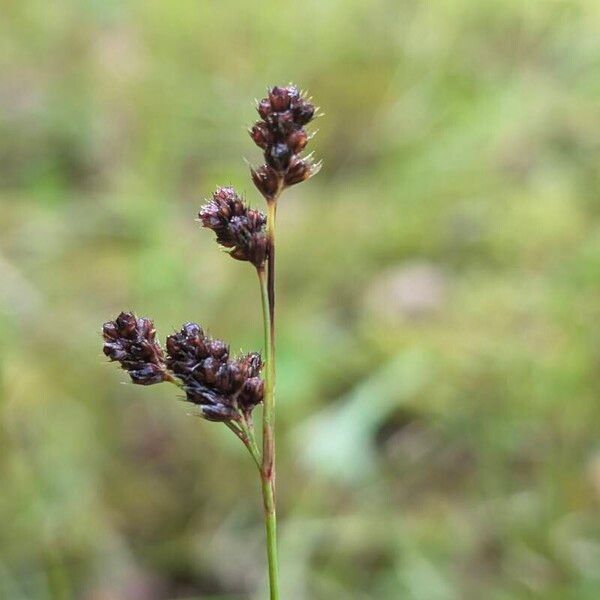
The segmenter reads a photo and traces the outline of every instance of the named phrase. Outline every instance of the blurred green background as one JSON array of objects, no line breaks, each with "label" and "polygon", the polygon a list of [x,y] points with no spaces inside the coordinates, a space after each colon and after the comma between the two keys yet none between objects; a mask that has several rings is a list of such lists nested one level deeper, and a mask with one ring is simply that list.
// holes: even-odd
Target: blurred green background
[{"label": "blurred green background", "polygon": [[325,166],[316,179],[290,190],[280,203],[278,272],[279,314],[279,498],[283,597],[287,600],[508,600],[512,599],[589,600],[600,598],[600,82],[600,3],[590,1],[442,0],[437,2],[333,0],[296,3],[233,1],[2,0],[0,15],[0,598],[46,600],[264,599],[265,565],[259,491],[252,463],[226,428],[196,419],[168,386],[136,387],[101,355],[100,325],[123,309],[154,317],[162,339],[187,320],[196,320],[237,348],[262,349],[258,288],[251,267],[227,258],[195,221],[196,210],[217,184],[233,184],[260,206],[242,158],[258,164],[259,154],[243,129],[255,119],[252,99],[263,96],[267,84],[294,82],[311,92],[324,112],[312,147]]}]

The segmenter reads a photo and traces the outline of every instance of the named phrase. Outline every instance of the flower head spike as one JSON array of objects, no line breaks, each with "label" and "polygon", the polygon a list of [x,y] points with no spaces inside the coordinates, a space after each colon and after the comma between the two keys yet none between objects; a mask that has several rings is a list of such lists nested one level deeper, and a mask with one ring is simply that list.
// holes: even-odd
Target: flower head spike
[{"label": "flower head spike", "polygon": [[201,327],[194,323],[186,323],[180,331],[167,338],[167,365],[182,382],[188,401],[200,406],[203,416],[209,420],[218,421],[228,421],[239,420],[241,414],[249,414],[255,406],[262,401],[264,388],[260,373],[262,362],[259,354],[254,353],[238,358],[230,358],[228,346],[221,341],[206,336]]},{"label": "flower head spike", "polygon": [[310,138],[304,127],[314,118],[316,110],[314,105],[293,85],[285,87],[276,86],[268,90],[268,95],[258,103],[257,110],[262,120],[258,121],[249,132],[252,139],[263,151],[266,164],[256,169],[251,170],[253,180],[257,188],[269,202],[276,197],[283,188],[304,181],[319,171],[312,162],[299,156],[306,146]]},{"label": "flower head spike", "polygon": [[248,261],[258,268],[263,266],[267,255],[266,218],[264,213],[248,208],[232,187],[221,187],[216,190],[211,200],[202,207],[199,213],[199,217],[204,227],[211,229],[215,232],[219,244],[230,249],[230,255],[237,260]]},{"label": "flower head spike", "polygon": [[138,318],[132,313],[123,312],[113,321],[106,322],[103,327],[104,353],[110,360],[119,362],[122,368],[128,372],[133,383],[144,385],[149,385],[168,380],[170,376],[167,372],[163,352],[159,343],[155,338],[156,334],[153,323],[150,319],[143,317]]}]

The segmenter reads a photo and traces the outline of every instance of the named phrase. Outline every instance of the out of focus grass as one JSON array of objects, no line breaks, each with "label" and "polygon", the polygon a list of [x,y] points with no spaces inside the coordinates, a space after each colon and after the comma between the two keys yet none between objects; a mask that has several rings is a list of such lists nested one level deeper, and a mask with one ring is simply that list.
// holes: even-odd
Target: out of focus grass
[{"label": "out of focus grass", "polygon": [[417,2],[334,0],[327,2],[128,2],[8,0],[1,4],[0,36],[0,597],[12,600],[79,599],[264,598],[264,563],[258,491],[251,463],[225,429],[190,417],[170,389],[120,385],[126,378],[100,356],[101,323],[126,308],[154,317],[163,336],[186,320],[197,320],[238,348],[261,348],[258,295],[252,270],[221,255],[193,220],[202,199],[219,183],[236,185],[258,204],[241,157],[259,161],[243,128],[254,119],[251,99],[262,95],[267,84],[292,80],[311,91],[325,112],[313,147],[326,164],[318,178],[289,192],[281,203],[279,235],[279,488],[285,600],[351,599],[464,600],[594,600],[600,597],[600,197],[600,8],[594,1],[516,2],[512,0]]}]

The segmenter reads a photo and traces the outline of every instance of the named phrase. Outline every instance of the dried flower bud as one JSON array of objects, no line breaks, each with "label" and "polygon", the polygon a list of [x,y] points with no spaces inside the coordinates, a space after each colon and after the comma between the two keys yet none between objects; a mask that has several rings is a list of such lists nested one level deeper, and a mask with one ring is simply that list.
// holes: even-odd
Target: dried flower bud
[{"label": "dried flower bud", "polygon": [[282,172],[286,170],[289,165],[292,154],[291,149],[284,143],[279,143],[268,147],[265,153],[265,157],[268,165],[277,171]]},{"label": "dried flower bud", "polygon": [[272,134],[274,141],[280,138],[284,138],[292,131],[293,131],[296,125],[292,111],[286,111],[281,113],[271,113],[264,122]]},{"label": "dried flower bud", "polygon": [[285,185],[290,186],[305,181],[317,173],[320,169],[320,163],[314,164],[310,158],[301,158],[295,155],[291,161],[285,176]]},{"label": "dried flower bud", "polygon": [[256,353],[250,353],[238,359],[236,366],[241,376],[241,383],[240,394],[238,397],[239,404],[249,411],[262,401],[264,393],[264,382],[259,376],[262,366],[262,362],[260,354]]},{"label": "dried flower bud", "polygon": [[311,103],[304,100],[300,98],[293,104],[291,110],[295,121],[298,126],[304,126],[313,119],[315,112],[315,107]]},{"label": "dried flower bud", "polygon": [[251,137],[256,144],[258,146],[263,149],[266,149],[269,145],[273,143],[273,137],[268,128],[265,122],[259,121],[253,127],[249,132]]},{"label": "dried flower bud", "polygon": [[265,98],[259,102],[257,106],[257,110],[261,118],[266,119],[270,115],[271,111],[271,105],[269,99]]},{"label": "dried flower bud", "polygon": [[252,377],[245,381],[238,398],[241,405],[250,410],[262,401],[264,394],[264,381],[259,377]]},{"label": "dried flower bud", "polygon": [[269,92],[268,98],[271,106],[272,110],[276,112],[281,112],[286,110],[290,107],[291,95],[292,90],[285,87],[281,87],[275,86]]},{"label": "dried flower bud", "polygon": [[295,154],[299,154],[306,146],[308,142],[308,135],[304,129],[299,129],[291,132],[287,138],[286,143],[294,155]]},{"label": "dried flower bud", "polygon": [[234,420],[238,417],[238,413],[234,408],[222,403],[216,403],[212,404],[203,404],[199,406],[203,417],[209,421],[218,422],[224,422]]},{"label": "dried flower bud", "polygon": [[249,414],[255,406],[263,400],[264,385],[259,375],[262,367],[262,362],[259,354],[253,353],[237,358],[230,358],[228,348],[222,341],[208,338],[197,324],[187,322],[180,331],[167,338],[167,365],[182,382],[188,401],[200,406],[204,417],[214,421],[227,421],[240,419],[240,414]]},{"label": "dried flower bud", "polygon": [[211,229],[215,232],[219,244],[230,249],[230,255],[237,260],[249,261],[258,268],[262,267],[266,259],[267,252],[266,223],[266,217],[263,213],[248,208],[232,187],[217,188],[210,201],[202,207],[199,213],[199,217],[204,227]]},{"label": "dried flower bud", "polygon": [[104,344],[103,349],[105,355],[112,361],[119,362],[122,368],[128,372],[133,383],[143,385],[149,385],[162,382],[169,378],[165,364],[163,352],[159,343],[155,338],[156,333],[152,321],[144,317],[138,318],[132,313],[122,312],[114,321],[110,321],[104,324],[103,329]]},{"label": "dried flower bud", "polygon": [[281,186],[282,178],[274,169],[267,165],[264,165],[255,169],[251,169],[251,173],[252,179],[256,187],[264,197],[268,200],[272,199],[278,192]]}]

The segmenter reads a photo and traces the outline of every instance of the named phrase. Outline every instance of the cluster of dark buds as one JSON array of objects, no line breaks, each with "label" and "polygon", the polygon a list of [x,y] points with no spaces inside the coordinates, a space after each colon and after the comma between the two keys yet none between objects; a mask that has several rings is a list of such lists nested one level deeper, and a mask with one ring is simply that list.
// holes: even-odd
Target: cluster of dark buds
[{"label": "cluster of dark buds", "polygon": [[220,187],[214,193],[211,200],[202,207],[199,213],[199,218],[203,226],[214,231],[218,243],[229,250],[229,254],[237,260],[248,261],[258,268],[262,267],[266,260],[268,244],[265,226],[267,219],[265,215],[259,211],[248,208],[232,187]]},{"label": "cluster of dark buds", "polygon": [[185,391],[187,400],[200,407],[201,415],[208,420],[223,422],[249,420],[252,410],[263,401],[264,384],[260,376],[262,361],[259,353],[252,353],[236,358],[231,358],[228,346],[223,341],[205,336],[200,326],[194,323],[186,323],[180,331],[168,337],[166,343],[166,357],[159,343],[155,338],[156,333],[152,321],[144,317],[138,318],[132,313],[122,313],[114,320],[103,325],[104,353],[113,361],[119,362],[122,368],[128,372],[133,384],[150,385],[166,381],[177,384]]},{"label": "cluster of dark buds", "polygon": [[250,353],[238,358],[230,358],[228,346],[220,340],[207,337],[200,326],[194,323],[187,323],[182,327],[181,331],[168,337],[166,342],[167,354],[167,365],[176,377],[182,381],[188,401],[200,406],[204,417],[213,421],[224,421],[239,420],[240,414],[248,419],[255,406],[262,402],[265,385],[259,375],[262,367],[262,361],[259,353]]},{"label": "cluster of dark buds", "polygon": [[119,362],[122,368],[128,372],[133,383],[144,385],[150,385],[169,380],[169,375],[166,369],[165,360],[162,348],[156,339],[156,331],[151,320],[143,317],[138,319],[133,313],[121,312],[114,321],[110,321],[104,324],[103,329],[104,344],[103,349],[105,355],[112,361]]},{"label": "cluster of dark buds", "polygon": [[[316,108],[295,86],[270,88],[266,97],[258,103],[257,109],[261,119],[249,130],[253,141],[263,150],[265,164],[250,171],[254,184],[267,201],[267,215],[248,207],[232,187],[219,187],[198,213],[201,224],[215,233],[217,242],[235,259],[251,263],[257,270],[262,301],[265,359],[264,380],[261,376],[263,362],[259,354],[253,353],[231,358],[229,348],[223,341],[206,336],[201,327],[194,323],[186,323],[180,331],[166,338],[166,354],[158,343],[152,321],[146,318],[138,318],[132,313],[123,313],[103,326],[104,353],[128,372],[133,383],[147,385],[163,382],[173,383],[185,392],[186,399],[199,408],[201,416],[210,421],[222,422],[242,440],[258,468],[263,496],[269,570],[270,600],[279,600],[276,531],[275,487],[275,241],[275,220],[277,199],[286,188],[308,179],[320,169],[320,163],[315,164],[310,156],[301,156],[310,138],[304,127],[315,118]],[[253,408],[262,403],[262,450],[257,444],[252,416]]]},{"label": "cluster of dark buds", "polygon": [[284,188],[306,180],[320,170],[320,163],[315,164],[310,156],[304,158],[299,155],[305,148],[310,138],[304,127],[315,117],[317,108],[292,85],[285,87],[274,87],[269,89],[267,97],[258,102],[257,110],[261,118],[249,131],[251,138],[263,151],[266,164],[251,170],[253,181],[256,187],[268,201],[277,197]]}]

